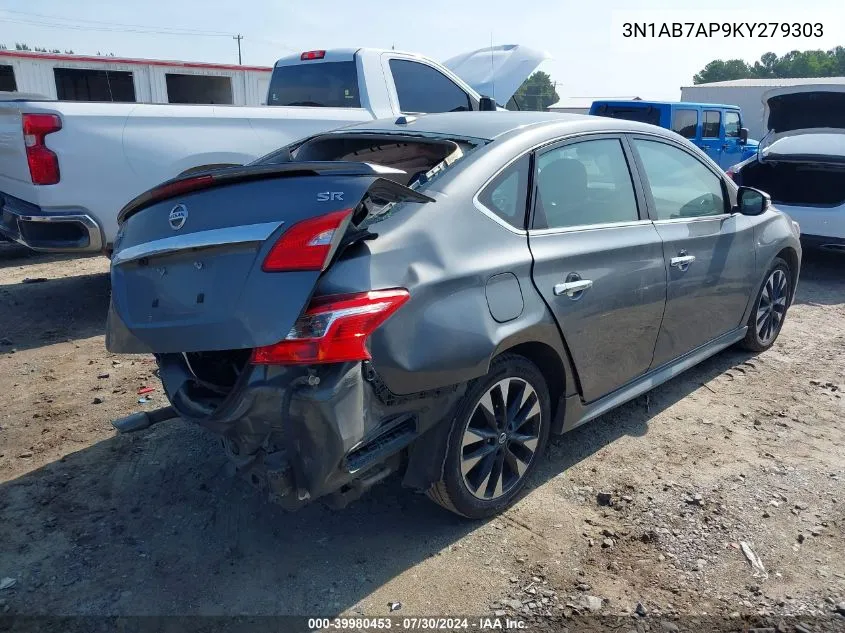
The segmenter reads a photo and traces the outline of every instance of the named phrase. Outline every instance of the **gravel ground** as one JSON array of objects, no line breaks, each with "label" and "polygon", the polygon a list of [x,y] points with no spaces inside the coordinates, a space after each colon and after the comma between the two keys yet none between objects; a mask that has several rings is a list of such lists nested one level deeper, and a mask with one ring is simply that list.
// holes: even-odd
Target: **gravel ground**
[{"label": "gravel ground", "polygon": [[[5,244],[0,249],[0,607],[8,615],[388,615],[390,603],[402,603],[395,615],[477,615],[519,618],[532,630],[747,630],[752,624],[785,630],[845,630],[845,432],[845,258],[808,254],[797,298],[777,345],[763,355],[727,350],[654,391],[553,442],[523,499],[504,515],[486,522],[463,522],[389,480],[343,511],[331,511],[317,504],[291,515],[264,501],[250,487],[231,477],[214,437],[177,420],[119,438],[108,422],[121,415],[165,404],[150,357],[111,356],[103,347],[103,322],[109,294],[106,259],[31,256]],[[139,388],[155,387],[147,404],[139,404]]]}]

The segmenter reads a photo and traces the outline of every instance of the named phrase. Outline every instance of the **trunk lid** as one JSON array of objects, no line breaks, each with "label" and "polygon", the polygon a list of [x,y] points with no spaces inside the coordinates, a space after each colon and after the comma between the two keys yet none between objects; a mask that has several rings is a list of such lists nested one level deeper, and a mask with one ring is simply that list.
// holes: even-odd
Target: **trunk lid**
[{"label": "trunk lid", "polygon": [[[339,226],[332,239],[334,249],[347,230],[354,230],[367,216],[370,205],[361,202],[372,196],[381,202],[428,201],[432,199],[383,177],[400,171],[374,165],[348,162],[292,163],[257,165],[209,172],[216,182],[210,186],[157,201],[149,192],[138,197],[120,213],[121,224],[111,266],[112,298],[107,327],[106,346],[111,352],[134,353],[203,352],[242,349],[272,344],[284,338],[308,302],[322,270],[263,271],[262,264],[278,239],[296,223],[346,209],[356,210]],[[156,189],[183,185],[198,176],[168,182]]]},{"label": "trunk lid", "polygon": [[[779,88],[765,92],[762,98],[764,109],[764,127],[767,132],[759,147],[760,158],[771,158],[791,155],[796,159],[840,156],[845,132],[845,86],[841,85],[820,83]],[[786,138],[813,135],[805,139],[782,142]]]},{"label": "trunk lid", "polygon": [[455,56],[442,63],[481,95],[492,97],[500,106],[504,106],[528,77],[544,61],[552,57],[547,53],[521,45],[500,45],[480,49]]}]

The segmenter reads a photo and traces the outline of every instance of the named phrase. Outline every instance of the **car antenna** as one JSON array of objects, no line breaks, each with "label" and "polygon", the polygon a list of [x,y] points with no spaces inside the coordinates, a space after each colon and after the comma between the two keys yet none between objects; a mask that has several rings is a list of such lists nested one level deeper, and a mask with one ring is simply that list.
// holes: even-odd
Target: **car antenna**
[{"label": "car antenna", "polygon": [[493,40],[493,34],[491,30],[490,37],[490,45],[491,67],[491,95],[490,95],[493,99],[494,103],[496,103],[495,92],[495,80],[494,63]]}]

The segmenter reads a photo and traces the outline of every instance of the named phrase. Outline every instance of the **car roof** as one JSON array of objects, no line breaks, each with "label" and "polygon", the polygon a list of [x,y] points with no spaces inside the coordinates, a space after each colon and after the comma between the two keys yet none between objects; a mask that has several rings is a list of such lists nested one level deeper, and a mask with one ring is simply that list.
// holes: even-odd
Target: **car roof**
[{"label": "car roof", "polygon": [[567,133],[595,131],[622,132],[653,131],[664,129],[652,125],[626,120],[586,115],[549,112],[530,112],[497,111],[493,112],[462,112],[419,115],[377,120],[345,127],[337,131],[344,133],[353,132],[412,133],[443,135],[490,140],[531,127],[535,129],[541,127],[555,128],[555,133]]},{"label": "car roof", "polygon": [[713,103],[681,102],[659,101],[635,100],[595,100],[592,105],[600,104],[604,105],[647,106],[670,106],[685,107],[716,108],[733,109],[738,110],[741,108],[737,105],[733,105]]}]

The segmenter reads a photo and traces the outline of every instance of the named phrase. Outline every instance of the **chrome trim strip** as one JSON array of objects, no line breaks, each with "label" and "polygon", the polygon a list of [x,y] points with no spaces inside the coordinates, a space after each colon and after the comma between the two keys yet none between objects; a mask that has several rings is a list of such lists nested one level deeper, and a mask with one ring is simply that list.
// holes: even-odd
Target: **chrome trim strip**
[{"label": "chrome trim strip", "polygon": [[112,265],[118,265],[146,257],[155,256],[189,249],[202,248],[224,245],[233,245],[260,242],[269,238],[284,222],[279,221],[213,229],[163,238],[123,249],[113,254]]},{"label": "chrome trim strip", "polygon": [[564,233],[570,233],[583,231],[630,227],[653,224],[651,220],[637,220],[634,221],[603,223],[576,226],[545,229],[533,229],[529,231],[529,236],[535,236],[554,235]]},{"label": "chrome trim strip", "polygon": [[734,214],[724,213],[719,215],[682,218],[677,218],[658,220],[654,220],[655,225],[698,222],[709,221],[723,221],[731,217]]}]

